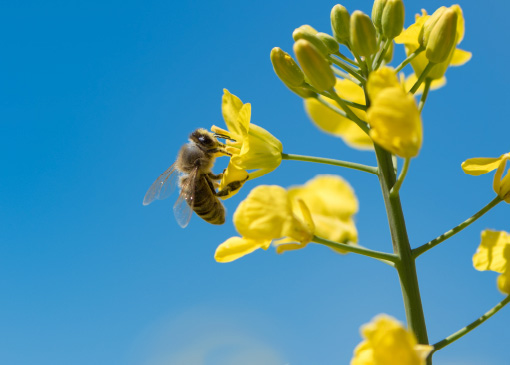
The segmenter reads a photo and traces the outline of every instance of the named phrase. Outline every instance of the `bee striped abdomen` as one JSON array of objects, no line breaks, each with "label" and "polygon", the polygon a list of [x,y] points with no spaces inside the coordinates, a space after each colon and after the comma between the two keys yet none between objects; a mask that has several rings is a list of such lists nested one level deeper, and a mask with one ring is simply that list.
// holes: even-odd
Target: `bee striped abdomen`
[{"label": "bee striped abdomen", "polygon": [[211,189],[204,175],[197,178],[194,196],[195,201],[193,208],[196,214],[209,223],[214,224],[224,224],[225,220],[225,209],[221,202],[214,194]]}]

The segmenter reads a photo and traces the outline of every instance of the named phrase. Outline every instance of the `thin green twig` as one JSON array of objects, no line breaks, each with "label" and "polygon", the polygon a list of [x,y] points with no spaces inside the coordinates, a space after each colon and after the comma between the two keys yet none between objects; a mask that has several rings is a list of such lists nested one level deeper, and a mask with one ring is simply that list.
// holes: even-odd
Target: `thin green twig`
[{"label": "thin green twig", "polygon": [[418,108],[420,113],[422,111],[428,96],[429,91],[431,86],[432,80],[431,78],[427,78],[425,79],[424,90],[420,100]]},{"label": "thin green twig", "polygon": [[460,330],[433,345],[434,349],[433,352],[440,350],[445,347],[457,340],[471,331],[480,325],[495,314],[507,304],[510,302],[510,294],[499,303],[479,318]]},{"label": "thin green twig", "polygon": [[428,74],[431,70],[436,64],[431,62],[430,61],[422,72],[418,79],[409,92],[412,94],[413,94],[418,90],[422,83],[425,79]]},{"label": "thin green twig", "polygon": [[328,58],[331,62],[345,71],[351,75],[355,78],[361,83],[364,84],[366,81],[352,66],[341,60],[335,57],[329,56]]},{"label": "thin green twig", "polygon": [[503,200],[498,196],[495,198],[484,207],[472,216],[462,223],[438,237],[412,250],[412,254],[414,258],[416,258],[425,252],[432,248],[451,237],[465,228],[474,222],[495,206]]},{"label": "thin green twig", "polygon": [[422,46],[421,46],[408,56],[395,70],[396,74],[397,73],[400,71],[410,62],[419,54],[426,48]]},{"label": "thin green twig", "polygon": [[364,165],[347,161],[344,161],[333,159],[317,157],[282,153],[282,159],[287,160],[292,160],[308,162],[312,162],[337,166],[353,169],[373,174],[377,175],[378,171],[377,167]]},{"label": "thin green twig", "polygon": [[331,241],[314,235],[313,242],[321,244],[334,249],[339,249],[345,251],[359,254],[377,259],[386,263],[388,263],[392,266],[399,259],[395,254],[382,252],[371,250],[361,246],[357,245],[353,245]]},{"label": "thin green twig", "polygon": [[368,135],[369,133],[369,129],[367,123],[359,118],[346,104],[344,100],[340,98],[334,89],[332,90],[325,95],[336,101],[337,103],[345,112],[348,118],[352,120],[355,123]]},{"label": "thin green twig", "polygon": [[407,174],[410,163],[411,158],[406,158],[404,161],[404,166],[403,164],[402,170],[398,178],[398,179],[394,185],[391,189],[390,193],[390,197],[392,198],[398,195],[399,193],[400,188]]}]

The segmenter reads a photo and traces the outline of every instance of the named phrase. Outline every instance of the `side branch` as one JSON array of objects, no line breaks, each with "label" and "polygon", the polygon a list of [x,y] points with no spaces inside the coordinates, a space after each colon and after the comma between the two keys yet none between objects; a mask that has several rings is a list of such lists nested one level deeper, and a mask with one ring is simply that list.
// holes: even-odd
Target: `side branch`
[{"label": "side branch", "polygon": [[351,162],[319,157],[298,155],[294,154],[290,154],[282,153],[282,159],[287,160],[294,160],[299,161],[320,163],[349,168],[377,175],[378,173],[378,168],[373,166],[369,166]]},{"label": "side branch", "polygon": [[389,264],[392,266],[399,258],[394,254],[376,251],[369,249],[363,247],[358,245],[351,245],[343,243],[334,242],[314,235],[312,242],[318,243],[334,249],[340,249],[344,251],[351,252],[374,258]]},{"label": "side branch", "polygon": [[433,345],[434,349],[434,352],[442,349],[460,338],[474,329],[480,325],[496,313],[506,305],[510,302],[510,295],[509,295],[494,307],[479,318],[465,327],[453,334],[440,341]]},{"label": "side branch", "polygon": [[465,221],[457,226],[438,237],[427,243],[423,245],[412,250],[412,254],[414,258],[416,258],[425,252],[432,248],[451,237],[465,228],[482,216],[491,209],[503,200],[498,196],[495,198],[483,208]]}]

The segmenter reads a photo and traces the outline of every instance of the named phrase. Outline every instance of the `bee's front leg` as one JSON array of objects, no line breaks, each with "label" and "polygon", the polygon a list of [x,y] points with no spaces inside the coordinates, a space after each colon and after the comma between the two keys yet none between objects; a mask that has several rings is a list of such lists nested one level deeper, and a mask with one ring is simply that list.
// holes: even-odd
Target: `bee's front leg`
[{"label": "bee's front leg", "polygon": [[239,181],[235,181],[231,182],[225,186],[221,191],[216,192],[216,196],[220,197],[229,195],[231,193],[239,189],[240,189],[244,182],[248,181],[249,176],[248,176],[244,179]]}]

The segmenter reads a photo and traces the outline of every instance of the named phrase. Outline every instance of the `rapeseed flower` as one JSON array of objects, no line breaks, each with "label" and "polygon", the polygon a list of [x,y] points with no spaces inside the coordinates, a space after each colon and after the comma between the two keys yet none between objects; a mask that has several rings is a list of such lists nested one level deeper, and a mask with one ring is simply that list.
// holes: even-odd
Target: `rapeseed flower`
[{"label": "rapeseed flower", "polygon": [[[233,141],[227,140],[227,151],[232,154],[229,164],[224,174],[219,186],[219,190],[225,189],[227,185],[235,181],[245,182],[247,178],[252,179],[261,176],[270,172],[277,168],[281,162],[281,155],[283,147],[280,141],[263,128],[250,123],[251,115],[251,106],[249,103],[245,104],[236,96],[224,88],[224,94],[222,100],[222,112],[228,131],[213,125],[211,131],[232,139]],[[221,198],[227,198],[235,194],[239,190],[236,190]]]},{"label": "rapeseed flower", "polygon": [[367,83],[367,88],[368,94],[371,100],[371,105],[367,113],[367,121],[370,126],[370,136],[373,141],[392,153],[404,158],[416,157],[421,147],[423,134],[421,116],[413,96],[407,93],[399,83],[396,75],[392,68],[384,67],[371,73]]},{"label": "rapeseed flower", "polygon": [[485,174],[497,169],[493,182],[493,188],[497,195],[508,203],[510,203],[510,174],[508,171],[503,178],[504,170],[505,172],[506,163],[510,158],[510,153],[506,153],[497,158],[472,158],[463,162],[461,166],[463,170],[466,174],[478,176],[477,175]]},{"label": "rapeseed flower", "polygon": [[[432,86],[439,87],[445,84],[444,75],[449,66],[461,66],[471,59],[472,53],[453,47],[451,53],[446,60],[437,64],[432,68],[426,78],[433,79]],[[404,44],[406,52],[408,56],[420,47],[420,43],[419,38],[425,23],[430,17],[425,10],[422,10],[422,15],[416,14],[415,19],[415,23],[410,26],[394,39],[397,44]],[[464,20],[462,10],[459,5],[454,5],[449,8],[457,13],[457,28],[455,44],[458,45],[462,41],[464,34]],[[416,75],[420,76],[429,61],[425,52],[422,52],[410,62]]]},{"label": "rapeseed flower", "polygon": [[410,331],[404,328],[402,324],[390,316],[386,315],[380,315],[374,318],[372,322],[364,325],[361,329],[361,333],[365,340],[358,345],[354,351],[354,356],[351,361],[351,365],[425,365],[427,357],[434,347],[427,345],[418,345],[415,335]]},{"label": "rapeseed flower", "polygon": [[510,294],[510,234],[503,231],[484,230],[481,235],[481,242],[473,258],[473,264],[475,268],[480,271],[484,271],[488,270],[497,272],[501,274],[498,278],[497,282],[498,288],[502,293]]},{"label": "rapeseed flower", "polygon": [[287,191],[279,186],[272,186],[262,185],[253,189],[244,201],[240,203],[233,217],[234,224],[241,237],[233,237],[227,240],[218,247],[215,254],[216,262],[229,262],[235,260],[260,248],[267,250],[274,239],[287,239],[307,245],[312,239],[314,234],[314,225],[306,206],[302,202],[300,206],[304,220],[299,219],[294,213],[292,204]]}]

